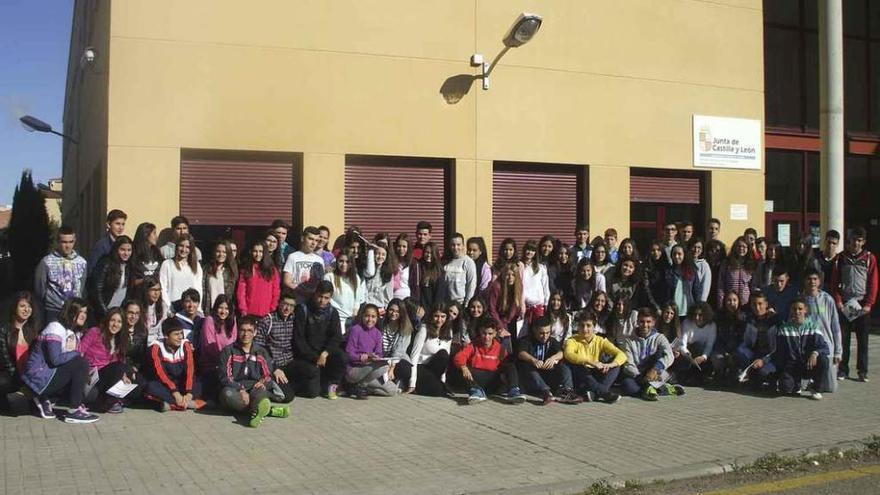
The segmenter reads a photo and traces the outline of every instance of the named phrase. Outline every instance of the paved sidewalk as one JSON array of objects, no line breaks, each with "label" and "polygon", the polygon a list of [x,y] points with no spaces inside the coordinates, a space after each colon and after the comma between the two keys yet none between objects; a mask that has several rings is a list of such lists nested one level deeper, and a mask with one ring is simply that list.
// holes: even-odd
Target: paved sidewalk
[{"label": "paved sidewalk", "polygon": [[[764,398],[690,388],[688,396],[649,403],[630,398],[613,405],[594,403],[576,406],[490,403],[464,407],[451,400],[404,396],[395,398],[294,400],[291,419],[268,419],[260,429],[243,428],[229,416],[130,410],[119,416],[105,415],[94,425],[70,425],[34,417],[0,418],[2,457],[0,491],[8,494],[31,493],[293,493],[410,494],[494,492],[521,493],[577,492],[599,478],[633,479],[680,473],[692,473],[771,452],[827,447],[880,433],[880,372],[870,383],[844,382],[840,391],[819,402],[789,398]],[[871,355],[880,356],[880,340],[874,335]]]}]

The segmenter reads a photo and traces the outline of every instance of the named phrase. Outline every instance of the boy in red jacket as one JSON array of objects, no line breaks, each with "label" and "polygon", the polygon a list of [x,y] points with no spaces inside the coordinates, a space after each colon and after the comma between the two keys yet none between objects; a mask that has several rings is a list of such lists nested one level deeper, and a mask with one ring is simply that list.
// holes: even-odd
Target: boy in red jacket
[{"label": "boy in red jacket", "polygon": [[494,322],[488,321],[479,326],[477,330],[479,337],[461,350],[454,358],[454,364],[461,372],[464,379],[468,384],[470,388],[468,403],[473,404],[485,401],[488,393],[494,393],[501,387],[503,379],[508,387],[507,400],[512,403],[521,403],[525,401],[525,397],[521,392],[519,387],[517,370],[507,351],[496,338],[497,333]]}]

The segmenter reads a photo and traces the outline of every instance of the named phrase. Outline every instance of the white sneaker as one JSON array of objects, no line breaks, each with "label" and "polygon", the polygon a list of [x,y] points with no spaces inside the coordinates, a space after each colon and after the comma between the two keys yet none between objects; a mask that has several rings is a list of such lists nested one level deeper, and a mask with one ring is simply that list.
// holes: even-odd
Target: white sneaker
[{"label": "white sneaker", "polygon": [[809,398],[813,400],[821,400],[823,397],[821,393],[816,391],[814,391],[810,393]]}]

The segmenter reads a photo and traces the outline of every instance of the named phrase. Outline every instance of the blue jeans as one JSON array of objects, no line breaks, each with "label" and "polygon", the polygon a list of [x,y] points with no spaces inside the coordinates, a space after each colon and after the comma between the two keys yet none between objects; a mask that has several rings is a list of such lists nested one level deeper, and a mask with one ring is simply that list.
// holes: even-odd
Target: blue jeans
[{"label": "blue jeans", "polygon": [[606,373],[603,373],[597,369],[589,368],[568,363],[574,379],[574,383],[578,391],[589,391],[599,395],[607,394],[612,386],[618,378],[620,371],[620,367],[613,368]]},{"label": "blue jeans", "polygon": [[524,361],[518,360],[517,365],[519,375],[526,376],[524,386],[529,391],[538,391],[543,394],[550,391],[555,387],[559,387],[569,389],[573,389],[573,384],[571,371],[565,363],[559,363],[549,370],[540,370],[536,368],[531,364]]}]

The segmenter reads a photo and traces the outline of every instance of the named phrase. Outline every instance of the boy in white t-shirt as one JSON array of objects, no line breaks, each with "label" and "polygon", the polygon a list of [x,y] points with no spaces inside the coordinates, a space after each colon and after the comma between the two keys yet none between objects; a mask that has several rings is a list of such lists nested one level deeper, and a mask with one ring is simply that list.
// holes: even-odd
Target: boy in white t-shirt
[{"label": "boy in white t-shirt", "polygon": [[283,281],[285,286],[294,291],[298,304],[308,301],[324,275],[324,259],[315,252],[319,239],[320,233],[317,228],[310,226],[305,228],[303,232],[300,250],[289,255],[283,268]]}]

